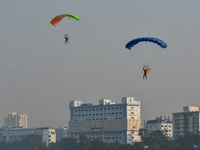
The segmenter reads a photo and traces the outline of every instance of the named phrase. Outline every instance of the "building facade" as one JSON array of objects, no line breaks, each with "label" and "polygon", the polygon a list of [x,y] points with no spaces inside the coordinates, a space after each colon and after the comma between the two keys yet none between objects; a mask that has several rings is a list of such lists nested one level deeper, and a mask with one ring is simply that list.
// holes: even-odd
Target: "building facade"
[{"label": "building facade", "polygon": [[177,113],[173,113],[173,135],[174,139],[176,139],[180,136],[182,136],[186,135],[190,133],[197,134],[199,134],[200,130],[200,114],[199,107],[189,106],[185,106],[187,107],[183,107],[183,112]]},{"label": "building facade", "polygon": [[144,123],[144,127],[148,132],[149,133],[153,131],[159,130],[167,137],[171,139],[173,136],[173,125],[172,121],[169,120],[171,119],[164,117],[156,117],[156,119],[154,120],[149,120]]},{"label": "building facade", "polygon": [[22,128],[27,128],[27,115],[25,114],[19,114],[15,112],[10,112],[9,114],[8,112],[8,117],[5,117],[4,120],[4,126],[7,127],[16,128],[20,127],[18,128],[24,127]]},{"label": "building facade", "polygon": [[99,100],[99,105],[84,104],[80,101],[71,101],[69,106],[70,110],[70,115],[69,128],[70,136],[78,140],[79,136],[82,134],[86,135],[90,139],[100,139],[105,142],[113,142],[117,141],[123,144],[134,144],[134,142],[138,142],[141,140],[139,135],[139,130],[141,127],[141,109],[139,101],[135,101],[134,97],[122,97],[122,103],[118,104],[108,99]]},{"label": "building facade", "polygon": [[46,127],[44,128],[10,128],[0,129],[0,142],[12,142],[17,140],[21,140],[25,138],[26,138],[27,135],[32,134],[40,135],[42,139],[42,141],[46,143],[46,147],[47,145],[48,147],[49,143],[56,143],[56,136],[55,129]]},{"label": "building facade", "polygon": [[67,127],[59,127],[61,128],[57,128],[56,131],[56,141],[58,141],[64,138],[70,137],[69,136],[69,132]]}]

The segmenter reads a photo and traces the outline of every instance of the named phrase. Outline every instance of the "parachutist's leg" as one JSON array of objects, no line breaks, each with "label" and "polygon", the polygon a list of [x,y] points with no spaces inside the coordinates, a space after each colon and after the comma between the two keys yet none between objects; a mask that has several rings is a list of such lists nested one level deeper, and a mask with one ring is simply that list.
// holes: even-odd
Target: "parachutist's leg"
[{"label": "parachutist's leg", "polygon": [[68,38],[65,38],[65,45],[67,43],[68,45]]},{"label": "parachutist's leg", "polygon": [[143,79],[147,78],[146,77],[146,73],[144,69]]},{"label": "parachutist's leg", "polygon": [[143,79],[147,79],[147,75],[146,72],[144,72]]},{"label": "parachutist's leg", "polygon": [[68,45],[68,37],[66,40],[66,41]]}]

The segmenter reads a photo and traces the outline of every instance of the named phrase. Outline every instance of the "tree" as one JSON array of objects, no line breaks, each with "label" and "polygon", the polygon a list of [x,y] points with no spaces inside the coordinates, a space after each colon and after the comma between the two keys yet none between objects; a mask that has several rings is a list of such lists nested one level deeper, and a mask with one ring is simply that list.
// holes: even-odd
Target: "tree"
[{"label": "tree", "polygon": [[0,145],[0,150],[19,150],[17,149],[22,150],[46,150],[46,146],[44,142],[43,144],[41,137],[38,135],[28,135],[25,139],[13,141],[14,142],[7,142],[9,143],[2,142]]},{"label": "tree", "polygon": [[81,150],[91,150],[91,143],[89,139],[83,134],[82,135],[81,134],[79,138],[80,144],[79,142],[78,149]]},{"label": "tree", "polygon": [[64,138],[60,140],[56,143],[50,144],[49,149],[52,150],[77,150],[77,146],[76,139],[72,138]]},{"label": "tree", "polygon": [[152,148],[156,150],[161,149],[163,150],[166,149],[166,148],[169,143],[169,142],[166,136],[164,135],[163,134],[161,131],[157,130],[158,131],[153,131],[149,134],[143,137],[143,141],[144,145],[148,145],[150,150],[151,148],[152,150]]},{"label": "tree", "polygon": [[145,145],[144,146],[141,142],[137,142],[132,146],[133,150],[143,150]]},{"label": "tree", "polygon": [[96,140],[92,140],[91,143],[91,150],[105,150],[107,145],[107,144],[103,142],[103,141],[99,139],[94,139]]},{"label": "tree", "polygon": [[[45,150],[46,148],[45,142],[44,144],[42,141],[42,140],[41,136],[33,134],[29,134],[31,135],[26,135],[28,136],[24,139],[20,141],[16,141],[16,146],[14,147],[18,146],[19,143],[19,147],[22,146],[21,150],[28,150],[26,149],[33,150]],[[15,142],[12,144],[15,145]]]}]

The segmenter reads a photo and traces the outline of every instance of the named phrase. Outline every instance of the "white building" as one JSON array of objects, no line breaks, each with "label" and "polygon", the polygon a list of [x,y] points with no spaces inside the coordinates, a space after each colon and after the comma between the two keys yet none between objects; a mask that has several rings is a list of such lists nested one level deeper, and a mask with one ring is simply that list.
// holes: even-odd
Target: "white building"
[{"label": "white building", "polygon": [[199,134],[200,130],[200,114],[199,107],[191,106],[185,106],[187,107],[183,107],[183,112],[175,113],[173,113],[173,135],[174,139],[176,139],[180,136],[183,136],[189,134],[187,133]]},{"label": "white building", "polygon": [[56,141],[58,141],[64,138],[69,137],[69,133],[67,127],[59,127],[61,128],[57,128],[56,131]]},{"label": "white building", "polygon": [[122,97],[122,103],[118,104],[108,99],[99,100],[99,105],[84,104],[80,101],[70,101],[70,115],[69,128],[70,136],[78,139],[81,134],[85,134],[89,139],[100,139],[105,142],[113,142],[117,141],[123,144],[138,142],[141,140],[139,135],[139,130],[141,127],[141,113],[140,102],[135,100],[133,97]]},{"label": "white building", "polygon": [[171,138],[173,137],[173,125],[171,121],[169,121],[171,120],[165,117],[156,117],[156,119],[154,120],[149,120],[144,123],[144,127],[148,132],[149,133],[153,131],[160,130],[166,137]]},{"label": "white building", "polygon": [[9,127],[13,128],[14,126],[14,128],[19,127],[27,128],[27,116],[26,114],[22,114],[22,115],[15,112],[10,112],[9,114],[8,112],[8,117],[5,117],[4,120],[4,125],[5,127]]},{"label": "white building", "polygon": [[0,129],[0,142],[4,142],[2,141],[8,142],[12,142],[17,140],[21,140],[25,138],[26,138],[27,135],[32,134],[40,135],[42,139],[42,141],[46,143],[46,145],[47,147],[49,143],[56,143],[56,136],[55,129],[46,127],[44,128],[14,128]]}]

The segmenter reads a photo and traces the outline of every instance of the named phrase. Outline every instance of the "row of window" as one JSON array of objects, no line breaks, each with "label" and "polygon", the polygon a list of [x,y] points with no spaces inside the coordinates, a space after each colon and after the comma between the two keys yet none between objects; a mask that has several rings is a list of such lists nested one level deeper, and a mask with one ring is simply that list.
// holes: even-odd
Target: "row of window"
[{"label": "row of window", "polygon": [[75,112],[80,112],[83,111],[81,112],[94,111],[101,111],[105,110],[103,111],[108,110],[122,110],[122,107],[113,107],[111,108],[97,108],[83,109],[75,109]]},{"label": "row of window", "polygon": [[[153,126],[153,125],[147,125],[147,128],[153,128],[153,127],[158,127],[158,126],[155,125]],[[161,125],[161,127],[168,127],[169,128],[171,127],[171,125],[169,125],[167,126],[167,125]],[[159,127],[160,127],[160,126]]]},{"label": "row of window", "polygon": [[[200,124],[197,122],[193,123],[187,123],[188,125],[192,124],[194,126],[198,126]],[[174,123],[174,125],[180,126],[186,124],[184,123]]]},{"label": "row of window", "polygon": [[95,116],[91,117],[92,116],[86,117],[88,116],[84,117],[75,117],[74,119],[75,121],[86,120],[103,120],[116,119],[122,119],[123,118],[122,115],[117,116],[119,115],[113,115],[111,116],[103,116],[105,117],[101,116],[99,116],[93,117]]},{"label": "row of window", "polygon": [[[106,135],[120,135],[123,133],[119,131],[120,132],[103,132],[89,133],[84,133],[86,136],[89,135],[96,135],[94,136],[101,135],[99,136]],[[82,133],[74,133],[75,136],[80,136]]]},{"label": "row of window", "polygon": [[90,115],[88,116],[94,115],[92,116],[99,115],[104,115],[117,114],[122,114],[122,112],[114,112],[116,113],[113,112],[111,113],[98,113],[94,114],[96,113],[90,114],[92,113],[86,114],[82,114],[84,113],[79,114],[75,114],[75,116],[83,116],[86,115],[84,116]]}]

